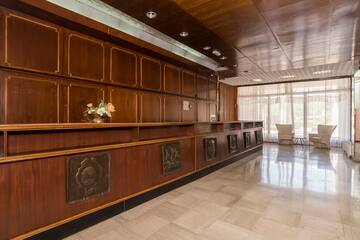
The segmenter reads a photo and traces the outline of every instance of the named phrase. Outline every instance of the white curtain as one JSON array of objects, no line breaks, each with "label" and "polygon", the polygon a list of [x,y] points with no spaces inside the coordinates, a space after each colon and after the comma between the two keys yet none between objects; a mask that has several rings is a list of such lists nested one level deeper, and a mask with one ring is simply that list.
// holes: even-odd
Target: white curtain
[{"label": "white curtain", "polygon": [[260,120],[264,121],[264,139],[267,141],[277,141],[277,132],[275,124],[279,123],[294,124],[295,136],[307,138],[309,133],[316,133],[318,124],[323,124],[338,125],[332,136],[332,146],[340,146],[342,142],[350,139],[350,111],[351,109],[350,78],[320,81],[304,82],[297,82],[293,83],[242,87],[238,87],[238,117],[242,120]]}]

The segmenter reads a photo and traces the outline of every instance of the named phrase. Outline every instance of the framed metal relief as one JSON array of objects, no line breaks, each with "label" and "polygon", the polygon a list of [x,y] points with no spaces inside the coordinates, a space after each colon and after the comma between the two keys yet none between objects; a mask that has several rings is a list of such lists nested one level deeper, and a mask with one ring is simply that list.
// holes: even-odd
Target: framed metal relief
[{"label": "framed metal relief", "polygon": [[162,150],[163,170],[163,174],[166,175],[170,174],[180,169],[181,167],[181,162],[180,147],[180,143],[176,142],[174,143],[170,143],[162,145]]},{"label": "framed metal relief", "polygon": [[255,131],[256,143],[259,144],[263,142],[263,139],[262,130],[257,130]]},{"label": "framed metal relief", "polygon": [[237,152],[238,150],[238,146],[237,135],[235,134],[231,135],[229,135],[227,136],[228,144],[229,153],[231,154]]},{"label": "framed metal relief", "polygon": [[67,202],[71,203],[83,200],[109,192],[109,180],[110,158],[110,153],[97,153],[95,154],[88,154],[74,155],[69,157],[67,163]]},{"label": "framed metal relief", "polygon": [[250,146],[251,144],[251,132],[245,132],[243,133],[244,139],[244,147],[246,148]]},{"label": "framed metal relief", "polygon": [[205,156],[205,160],[207,161],[211,161],[216,159],[217,151],[217,139],[215,138],[205,138],[204,140]]}]

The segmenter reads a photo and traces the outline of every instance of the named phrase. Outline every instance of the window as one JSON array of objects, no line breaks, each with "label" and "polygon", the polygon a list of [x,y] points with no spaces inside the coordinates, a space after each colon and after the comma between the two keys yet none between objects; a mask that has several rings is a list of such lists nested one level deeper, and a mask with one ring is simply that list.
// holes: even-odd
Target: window
[{"label": "window", "polygon": [[318,124],[325,124],[338,125],[332,136],[332,144],[338,147],[344,141],[349,140],[350,136],[350,112],[351,108],[350,79],[345,78],[343,79],[335,79],[321,81],[303,82],[243,87],[238,87],[238,117],[242,120],[260,120],[264,121],[264,139],[267,141],[277,141],[277,130],[275,124],[280,123],[293,124],[296,137],[307,137],[309,133],[316,133]]}]

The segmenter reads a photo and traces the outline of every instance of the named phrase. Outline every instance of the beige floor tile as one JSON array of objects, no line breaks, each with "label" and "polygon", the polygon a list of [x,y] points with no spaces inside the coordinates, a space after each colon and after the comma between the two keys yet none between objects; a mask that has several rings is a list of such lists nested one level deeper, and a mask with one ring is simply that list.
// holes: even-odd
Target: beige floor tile
[{"label": "beige floor tile", "polygon": [[238,240],[247,239],[250,233],[250,231],[231,224],[226,222],[220,221],[216,221],[204,230],[201,235],[205,236],[210,239],[215,240]]},{"label": "beige floor tile", "polygon": [[152,215],[148,215],[146,214],[130,221],[125,224],[125,227],[131,230],[131,231],[144,238],[146,238],[157,231],[161,228],[169,223],[169,221],[167,221],[159,217]]},{"label": "beige floor tile", "polygon": [[223,218],[223,220],[232,224],[245,228],[250,230],[256,223],[259,219],[260,219],[261,215],[253,211],[248,210],[240,208],[235,207],[230,210],[227,213]]},{"label": "beige floor tile", "polygon": [[201,213],[197,211],[193,210],[190,210],[173,222],[176,224],[191,231],[195,233],[200,233],[207,227],[215,221],[216,221],[216,217],[212,216],[214,215],[209,212],[210,213]]},{"label": "beige floor tile", "polygon": [[250,200],[241,198],[241,199],[236,202],[233,206],[234,207],[244,208],[250,210],[254,211],[261,214],[262,213],[263,213],[268,206],[269,206],[270,202],[264,201],[264,202],[259,199]]},{"label": "beige floor tile", "polygon": [[198,203],[203,200],[193,195],[188,193],[184,193],[173,199],[168,202],[170,202],[179,206],[186,208],[192,208],[198,204]]},{"label": "beige floor tile", "polygon": [[93,226],[89,228],[83,230],[78,233],[77,235],[83,239],[93,239],[97,237],[115,229],[120,226],[120,223],[119,223],[113,219],[108,219]]},{"label": "beige floor tile", "polygon": [[280,223],[288,225],[292,227],[296,227],[300,224],[301,215],[299,212],[293,211],[283,207],[271,205],[267,208],[263,214],[263,217]]},{"label": "beige floor tile", "polygon": [[166,225],[153,234],[147,239],[150,240],[196,240],[198,239],[198,235],[186,229],[181,227],[178,225],[171,223]]},{"label": "beige floor tile", "polygon": [[304,214],[303,214],[300,221],[299,226],[300,227],[310,230],[314,232],[325,233],[333,235],[339,237],[344,237],[343,225],[339,223],[335,222],[327,221],[326,218],[320,218],[311,216]]},{"label": "beige floor tile", "polygon": [[165,202],[149,210],[147,213],[157,216],[169,221],[173,221],[175,220],[187,211],[188,209],[172,203],[170,202]]},{"label": "beige floor tile", "polygon": [[239,198],[233,195],[220,192],[214,192],[207,200],[207,201],[215,203],[219,205],[225,206],[227,207],[231,207],[238,199]]},{"label": "beige floor tile", "polygon": [[260,218],[254,226],[252,230],[257,233],[266,236],[270,236],[277,240],[278,239],[284,240],[287,239],[287,240],[294,239],[298,239],[300,233],[303,230],[295,228],[273,221],[261,218]]}]

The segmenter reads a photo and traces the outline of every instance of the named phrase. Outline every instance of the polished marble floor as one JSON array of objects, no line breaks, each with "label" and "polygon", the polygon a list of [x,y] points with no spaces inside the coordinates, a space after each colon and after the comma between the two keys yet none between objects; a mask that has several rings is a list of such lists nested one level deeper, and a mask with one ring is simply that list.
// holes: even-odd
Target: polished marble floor
[{"label": "polished marble floor", "polygon": [[360,240],[360,166],[346,158],[340,149],[324,150],[298,146],[280,146],[273,144],[265,144],[262,153],[257,153],[206,176],[96,225],[66,239],[71,240],[99,239],[108,240],[139,240],[143,239],[156,240],[190,240],[194,239],[205,240],[321,240],[339,239],[344,240]]}]

